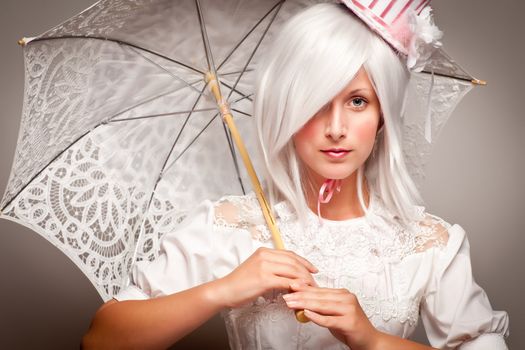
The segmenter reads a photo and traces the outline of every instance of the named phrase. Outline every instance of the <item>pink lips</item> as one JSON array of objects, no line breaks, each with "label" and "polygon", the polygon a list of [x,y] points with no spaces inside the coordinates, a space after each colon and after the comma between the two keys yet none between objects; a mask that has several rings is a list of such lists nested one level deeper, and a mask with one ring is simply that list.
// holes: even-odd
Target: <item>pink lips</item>
[{"label": "pink lips", "polygon": [[345,156],[349,153],[351,152],[351,150],[340,148],[332,148],[334,149],[320,150],[327,155],[332,158],[341,158]]}]

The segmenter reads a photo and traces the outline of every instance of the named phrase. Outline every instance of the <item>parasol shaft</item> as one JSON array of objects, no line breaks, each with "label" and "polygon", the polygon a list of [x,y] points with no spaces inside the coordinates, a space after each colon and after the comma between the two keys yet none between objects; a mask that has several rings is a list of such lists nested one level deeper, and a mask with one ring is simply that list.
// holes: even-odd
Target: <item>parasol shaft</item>
[{"label": "parasol shaft", "polygon": [[[253,187],[263,213],[265,219],[272,236],[273,242],[276,249],[285,249],[280,233],[276,225],[276,222],[265,196],[263,190],[243,141],[233,120],[233,118],[229,108],[223,100],[216,78],[212,73],[207,73],[206,78],[206,82],[210,85],[210,89],[214,96],[220,109],[221,114],[231,133],[233,139],[238,149],[251,180]],[[305,315],[303,310],[296,310],[295,313],[296,319],[303,324],[310,321]]]},{"label": "parasol shaft", "polygon": [[239,151],[251,180],[255,192],[263,212],[266,221],[271,233],[274,245],[277,249],[285,249],[280,233],[276,225],[275,220],[263,192],[262,187],[257,177],[250,158],[233,120],[231,113],[227,112],[223,117],[223,119],[226,123],[239,150]]},{"label": "parasol shaft", "polygon": [[251,180],[254,191],[259,202],[265,219],[272,236],[273,242],[276,249],[284,249],[284,245],[274,217],[271,211],[252,163],[246,148],[242,140],[229,109],[222,100],[222,96],[215,77],[213,74],[209,73],[206,76],[206,80],[219,106],[223,120],[227,125],[231,133],[233,139],[238,149]]}]

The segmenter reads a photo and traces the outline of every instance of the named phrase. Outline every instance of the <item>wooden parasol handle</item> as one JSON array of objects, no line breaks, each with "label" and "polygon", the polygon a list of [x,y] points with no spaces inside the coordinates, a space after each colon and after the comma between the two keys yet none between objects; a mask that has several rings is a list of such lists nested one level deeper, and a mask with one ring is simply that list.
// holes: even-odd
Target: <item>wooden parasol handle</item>
[{"label": "wooden parasol handle", "polygon": [[[227,125],[231,133],[233,139],[238,149],[251,180],[254,191],[259,202],[265,219],[271,234],[274,245],[276,249],[284,249],[284,245],[274,217],[271,211],[268,203],[263,192],[262,187],[256,173],[246,148],[234,123],[232,115],[228,106],[223,100],[216,78],[212,73],[207,73],[205,79],[209,87],[215,98],[224,121]],[[305,323],[310,320],[305,315],[303,310],[295,310],[296,319],[300,322]]]}]

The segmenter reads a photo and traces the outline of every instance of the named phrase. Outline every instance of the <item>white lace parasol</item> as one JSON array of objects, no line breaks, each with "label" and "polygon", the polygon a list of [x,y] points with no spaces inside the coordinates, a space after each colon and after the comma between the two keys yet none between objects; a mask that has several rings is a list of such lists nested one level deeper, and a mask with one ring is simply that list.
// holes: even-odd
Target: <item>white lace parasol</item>
[{"label": "white lace parasol", "polygon": [[[19,138],[9,181],[0,205],[2,218],[13,220],[34,230],[60,249],[86,274],[105,301],[128,283],[128,273],[135,262],[144,259],[154,260],[158,255],[160,238],[177,224],[194,205],[205,199],[217,199],[225,194],[238,194],[251,189],[230,138],[204,82],[209,59],[213,58],[223,93],[229,102],[237,124],[253,157],[255,139],[251,117],[252,81],[259,57],[281,23],[302,8],[320,1],[196,0],[103,0],[37,38],[25,39],[25,95]],[[424,164],[432,146],[423,139],[424,120],[420,113],[431,106],[433,143],[456,104],[471,86],[470,77],[441,51],[437,51],[430,67],[434,78],[431,104],[424,100],[407,106],[405,150],[410,170],[416,179],[424,176]],[[430,74],[414,72],[410,88],[422,92],[429,91]],[[202,41],[204,26],[214,55],[206,55]],[[201,7],[203,23],[199,21],[197,4]]]}]

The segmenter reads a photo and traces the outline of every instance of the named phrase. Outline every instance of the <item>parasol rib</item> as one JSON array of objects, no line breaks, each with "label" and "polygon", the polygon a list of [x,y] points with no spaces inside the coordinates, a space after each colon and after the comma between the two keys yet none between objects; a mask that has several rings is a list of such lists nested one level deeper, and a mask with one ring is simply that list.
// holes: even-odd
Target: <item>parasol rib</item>
[{"label": "parasol rib", "polygon": [[[175,89],[174,89],[150,98],[131,106],[130,107],[118,112],[109,118],[108,123],[114,120],[114,118],[141,106],[145,104],[156,100],[157,99],[164,97],[168,95],[176,92],[183,88],[184,87],[179,87]],[[191,84],[194,84],[200,81],[196,81]],[[119,119],[122,120],[127,120],[125,119]]]},{"label": "parasol rib", "polygon": [[230,104],[233,104],[241,101],[245,99],[249,99],[251,102],[251,96],[252,98],[253,94],[250,94],[244,97],[239,98],[236,100],[230,102]]},{"label": "parasol rib", "polygon": [[139,49],[165,59],[171,62],[181,66],[190,70],[196,73],[205,74],[201,70],[180,61],[176,60],[152,50],[145,48],[139,46],[128,42],[116,39],[99,37],[92,36],[86,35],[66,35],[58,37],[48,37],[36,38],[31,41],[32,42],[51,40],[62,39],[76,39],[74,38],[83,39],[92,39],[106,41],[114,42],[118,44],[125,45],[135,48]]},{"label": "parasol rib", "polygon": [[284,2],[281,2],[274,13],[273,16],[264,30],[261,36],[257,42],[255,47],[249,56],[243,68],[242,67],[242,72],[238,75],[236,80],[233,86],[233,88],[229,93],[226,100],[229,100],[234,90],[237,86],[244,73],[245,73],[252,59],[260,46],[261,42],[263,41],[266,36],[271,25],[272,25]]},{"label": "parasol rib", "polygon": [[231,110],[243,115],[251,117],[253,116],[247,113],[234,108],[231,108]]},{"label": "parasol rib", "polygon": [[[191,110],[187,116],[172,145],[164,161],[157,177],[149,198],[148,203],[146,207],[148,211],[152,201],[157,187],[159,182],[162,177],[166,169],[167,171],[166,165],[175,147],[179,140],[182,133],[185,128],[190,117],[193,112]],[[131,269],[135,263],[138,250],[140,244],[136,244],[131,259]],[[142,238],[144,230],[145,219],[142,220],[139,234],[136,241],[140,243]],[[197,97],[194,103],[192,108],[195,108],[203,94],[202,95],[202,91]],[[207,127],[211,122],[217,115],[217,113],[205,127],[196,137],[190,144],[191,145],[195,140]],[[203,91],[206,87],[205,85]],[[185,152],[186,148],[183,152]]]},{"label": "parasol rib", "polygon": [[[235,71],[233,72],[221,73],[221,76],[233,75],[241,73],[241,71]],[[254,71],[254,69],[248,69],[245,71],[249,72]]]},{"label": "parasol rib", "polygon": [[[200,2],[199,0],[195,0],[200,29],[201,31],[202,40],[209,71],[211,71],[216,78],[217,76],[217,71],[215,67],[213,56],[207,32],[204,18]],[[245,193],[244,187],[242,184],[241,176],[236,157],[235,150],[231,141],[229,131],[225,128],[223,123],[223,128],[226,136],[235,168],[241,188],[243,193]],[[235,88],[237,84],[230,88],[230,95],[234,90],[239,93]],[[182,155],[186,150],[186,148],[174,161],[172,164],[176,162]],[[193,142],[186,147],[189,148]],[[246,95],[241,93],[242,97]],[[245,71],[246,67],[244,67],[243,72]],[[238,77],[237,81],[240,79]]]},{"label": "parasol rib", "polygon": [[[222,66],[226,63],[233,54],[242,44],[249,36],[259,25],[277,6],[281,7],[285,0],[282,0],[277,3],[259,20],[241,39],[232,49],[223,60],[219,65],[216,70],[220,70]],[[224,75],[226,74],[221,74]]]},{"label": "parasol rib", "polygon": [[144,104],[165,96],[177,91],[182,88],[177,88],[160,94],[144,100],[130,107],[118,112],[106,119],[100,122],[84,133],[80,135],[77,139],[73,140],[72,143],[65,148],[59,151],[41,170],[31,177],[29,181],[16,192],[8,202],[0,209],[0,213],[4,211],[13,201],[19,194],[23,192],[26,187],[34,181],[43,171],[66,151],[72,146],[89,133],[96,129],[100,126],[110,123],[112,119]]},{"label": "parasol rib", "polygon": [[222,123],[224,133],[227,140],[231,155],[233,160],[239,183],[240,183],[243,194],[246,194],[242,180],[240,172],[240,169],[238,165],[236,151],[235,153],[235,149],[230,131],[225,124],[226,123]]},{"label": "parasol rib", "polygon": [[208,66],[208,70],[212,72],[216,77],[216,69],[214,63],[213,56],[210,45],[203,16],[201,5],[199,0],[195,0],[196,7],[201,33],[203,43],[207,62]]},{"label": "parasol rib", "polygon": [[[214,64],[213,54],[212,54],[208,36],[207,33],[204,19],[202,11],[199,0],[195,0],[197,8],[198,16],[204,48],[208,65],[209,71],[211,71],[215,77],[215,79],[219,85],[224,85],[242,96],[246,96],[247,95],[235,89],[235,87],[232,87],[227,84],[220,81],[217,75],[217,71]],[[252,100],[248,98],[250,101]]]},{"label": "parasol rib", "polygon": [[[86,135],[92,131],[88,130],[76,139],[66,148],[59,152],[56,156],[51,159],[49,163],[34,175],[18,192],[14,194],[10,200],[5,204],[3,208],[0,209],[0,214],[4,211],[23,190],[32,183],[34,179],[38,177],[43,171],[47,169],[50,164],[51,164],[59,157],[68,149],[75,144]],[[98,126],[104,124],[104,122],[101,123],[96,126]]]},{"label": "parasol rib", "polygon": [[201,31],[203,43],[206,54],[209,67],[209,71],[206,75],[206,80],[221,111],[221,114],[231,132],[248,172],[265,218],[271,232],[275,247],[278,249],[284,249],[284,245],[276,224],[275,220],[267,202],[247,151],[235,125],[230,111],[224,102],[220,89],[221,84],[217,77],[216,70],[213,63],[213,58],[210,49],[207,33],[199,0],[195,0]]},{"label": "parasol rib", "polygon": [[[189,112],[182,125],[163,164],[160,171],[159,176],[156,181],[154,189],[152,193],[152,197],[155,190],[156,186],[165,170],[169,169],[174,162],[189,148],[187,146],[176,159],[171,163],[169,167],[165,168],[167,163],[185,128],[190,118],[194,111],[193,109]],[[190,143],[191,146],[195,141],[202,133],[208,126],[215,117],[215,115],[203,129],[197,135]],[[199,94],[199,95],[195,101],[192,108],[195,108],[199,102],[202,95],[203,94]],[[202,90],[204,91],[207,87],[205,85]]]},{"label": "parasol rib", "polygon": [[201,112],[212,111],[216,111],[216,108],[206,108],[204,109],[199,109],[182,111],[163,113],[161,114],[147,115],[135,117],[126,118],[122,119],[112,119],[109,123],[127,121],[142,119],[154,118],[158,117],[171,116],[190,113],[191,112]]},{"label": "parasol rib", "polygon": [[218,115],[218,113],[214,115],[205,126],[185,148],[181,152],[170,165],[170,166],[173,164],[184,155],[184,154],[190,147],[198,138],[209,126],[216,118]]},{"label": "parasol rib", "polygon": [[441,73],[423,70],[422,73],[448,78],[450,78],[462,81],[469,82],[475,85],[486,85],[487,83],[486,81],[477,79],[473,77],[469,78],[458,76],[449,75]]},{"label": "parasol rib", "polygon": [[246,94],[242,92],[238,91],[240,90],[235,89],[231,86],[223,81],[221,81],[220,84],[227,87],[228,89],[233,90],[243,98],[249,100],[250,102],[254,102],[253,101],[250,96],[252,96],[252,94]]},{"label": "parasol rib", "polygon": [[189,87],[197,92],[197,93],[202,94],[204,93],[204,89],[200,91],[193,86],[193,85],[181,78],[172,73],[172,72],[165,67],[158,63],[152,60],[141,53],[134,48],[130,47],[130,49],[138,55],[143,58],[150,63],[159,68],[166,73],[176,80],[183,82],[185,84]]}]

